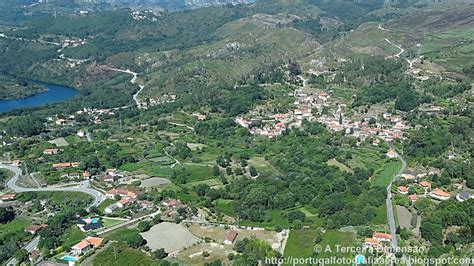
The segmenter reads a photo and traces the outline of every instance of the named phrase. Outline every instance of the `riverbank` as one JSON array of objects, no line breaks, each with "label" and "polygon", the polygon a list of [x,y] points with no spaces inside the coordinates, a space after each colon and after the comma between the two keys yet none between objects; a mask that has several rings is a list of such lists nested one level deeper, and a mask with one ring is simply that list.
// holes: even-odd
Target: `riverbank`
[{"label": "riverbank", "polygon": [[40,93],[45,92],[48,90],[46,87],[27,80],[18,80],[4,75],[0,75],[0,100],[9,100],[22,99],[30,97]]},{"label": "riverbank", "polygon": [[24,98],[18,98],[6,100],[0,100],[0,113],[7,112],[18,108],[22,108],[35,107],[44,105],[48,104],[61,102],[69,99],[75,96],[79,93],[76,89],[69,87],[49,83],[35,82],[38,87],[43,87],[43,91],[40,92],[28,97]]}]

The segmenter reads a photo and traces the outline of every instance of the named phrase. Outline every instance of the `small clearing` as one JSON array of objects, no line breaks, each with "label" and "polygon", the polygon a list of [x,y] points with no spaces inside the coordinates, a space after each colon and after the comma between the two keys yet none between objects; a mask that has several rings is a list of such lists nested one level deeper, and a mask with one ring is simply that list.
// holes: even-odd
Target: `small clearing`
[{"label": "small clearing", "polygon": [[164,248],[167,253],[174,253],[178,252],[187,247],[191,246],[200,242],[201,240],[195,236],[184,227],[182,225],[173,223],[164,222],[159,224],[155,225],[148,231],[141,234],[143,238],[147,240],[147,246],[151,248],[152,251],[162,248]]}]

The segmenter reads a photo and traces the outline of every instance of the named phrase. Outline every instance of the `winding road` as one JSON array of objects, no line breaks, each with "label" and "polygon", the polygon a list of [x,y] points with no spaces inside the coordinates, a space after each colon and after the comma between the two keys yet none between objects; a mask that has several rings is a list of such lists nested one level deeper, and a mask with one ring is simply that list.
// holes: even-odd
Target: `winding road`
[{"label": "winding road", "polygon": [[84,181],[75,185],[77,186],[53,186],[41,188],[27,188],[17,185],[17,182],[23,171],[18,167],[11,165],[4,164],[0,163],[0,168],[6,169],[14,172],[14,176],[7,182],[6,186],[16,193],[29,192],[65,192],[65,191],[86,193],[93,197],[93,201],[86,210],[88,211],[91,207],[96,207],[105,200],[105,195],[98,191],[89,187],[89,181]]},{"label": "winding road", "polygon": [[[98,191],[93,189],[89,188],[89,182],[85,181],[77,184],[79,186],[71,187],[56,187],[34,188],[25,188],[17,185],[18,179],[22,174],[22,170],[17,166],[0,163],[0,168],[6,169],[13,172],[14,176],[6,183],[7,187],[12,190],[16,193],[29,192],[59,192],[63,191],[79,192],[88,194],[92,196],[94,200],[93,201],[86,210],[88,211],[92,207],[96,207],[105,200],[105,195]],[[39,236],[32,240],[27,244],[23,247],[29,252],[31,252],[36,249],[40,240]],[[8,260],[6,265],[10,266],[14,266],[18,264],[18,260],[16,258],[12,258]]]},{"label": "winding road", "polygon": [[[132,79],[129,81],[133,84],[135,84],[137,83],[138,73],[132,71],[128,69],[126,70],[115,68],[108,67],[107,69],[113,71],[125,73],[133,75]],[[135,102],[138,108],[140,109],[144,108],[143,104],[139,101],[138,97],[139,95],[143,90],[145,86],[138,83],[139,89],[133,96],[133,99]]]}]

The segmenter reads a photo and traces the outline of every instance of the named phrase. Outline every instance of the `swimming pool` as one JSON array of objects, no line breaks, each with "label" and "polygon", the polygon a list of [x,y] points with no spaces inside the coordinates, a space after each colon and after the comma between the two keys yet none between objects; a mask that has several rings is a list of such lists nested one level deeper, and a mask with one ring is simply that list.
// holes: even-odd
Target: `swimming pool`
[{"label": "swimming pool", "polygon": [[91,221],[91,223],[98,223],[99,219],[98,221],[98,218],[92,218]]},{"label": "swimming pool", "polygon": [[64,256],[60,259],[67,261],[77,261],[79,258],[71,256],[70,256],[66,255],[68,256]]}]

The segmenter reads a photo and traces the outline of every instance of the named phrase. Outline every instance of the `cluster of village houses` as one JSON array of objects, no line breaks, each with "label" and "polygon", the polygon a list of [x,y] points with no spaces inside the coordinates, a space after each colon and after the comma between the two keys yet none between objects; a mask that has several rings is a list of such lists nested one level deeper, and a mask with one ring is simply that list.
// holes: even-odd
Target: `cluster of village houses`
[{"label": "cluster of village houses", "polygon": [[177,95],[173,94],[167,94],[163,95],[158,98],[148,98],[147,101],[140,101],[140,107],[145,109],[149,107],[155,106],[160,104],[169,103],[174,103],[177,99]]},{"label": "cluster of village houses", "polygon": [[[102,122],[101,117],[104,116],[111,116],[115,114],[113,109],[103,109],[87,108],[83,108],[83,109],[76,112],[77,115],[90,115],[91,117],[91,121],[95,124],[101,124]],[[46,118],[47,121],[57,126],[72,126],[75,124],[76,120],[76,115],[72,114],[64,117],[59,117],[58,115],[49,117]]]},{"label": "cluster of village houses", "polygon": [[[436,188],[432,190],[431,183],[423,179],[427,177],[437,174],[433,171],[428,173],[422,173],[418,174],[406,173],[401,174],[398,178],[402,178],[414,186],[420,187],[424,193],[422,195],[428,195],[433,199],[442,201],[447,200],[451,198],[451,194],[442,190],[441,188]],[[397,186],[397,192],[402,195],[408,195],[409,200],[413,203],[417,200],[417,193],[409,194],[409,188],[405,186]],[[467,192],[460,192],[456,194],[456,199],[460,202],[473,198],[474,196]],[[389,158],[396,158],[399,156],[397,152],[390,148],[386,155]],[[459,190],[461,190],[463,186],[462,184],[455,184],[455,187]]]},{"label": "cluster of village houses", "polygon": [[386,253],[388,255],[389,251],[386,247],[386,245],[391,243],[392,239],[392,235],[387,233],[378,232],[374,232],[371,238],[365,238],[364,240],[363,247],[369,249],[373,249],[374,251],[378,251]]},{"label": "cluster of village houses", "polygon": [[[372,137],[376,138],[373,144],[378,145],[381,139],[389,142],[394,140],[403,138],[403,130],[408,128],[401,117],[387,113],[383,114],[383,118],[387,122],[385,126],[380,123],[369,124],[370,117],[365,118],[361,121],[354,121],[344,116],[342,110],[344,105],[338,105],[338,109],[332,114],[323,114],[323,108],[329,108],[330,95],[324,92],[315,93],[307,93],[302,90],[295,90],[293,95],[295,99],[294,103],[295,109],[285,113],[270,115],[265,119],[259,117],[258,112],[252,110],[246,117],[242,116],[235,117],[235,122],[241,126],[249,129],[251,134],[265,136],[269,138],[273,138],[279,135],[288,128],[297,127],[301,126],[303,120],[316,121],[323,123],[331,130],[335,132],[342,131],[349,135],[359,138],[363,140],[368,137]],[[318,110],[317,114],[314,110]]]}]

